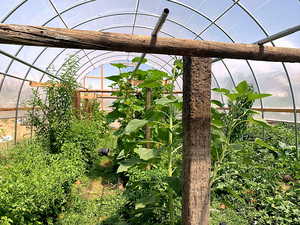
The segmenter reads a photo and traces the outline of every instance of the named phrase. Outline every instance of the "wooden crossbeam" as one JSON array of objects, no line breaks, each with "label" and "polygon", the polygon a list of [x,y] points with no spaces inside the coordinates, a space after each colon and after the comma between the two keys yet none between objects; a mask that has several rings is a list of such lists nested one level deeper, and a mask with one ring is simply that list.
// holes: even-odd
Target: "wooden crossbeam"
[{"label": "wooden crossbeam", "polygon": [[260,60],[264,61],[285,62],[300,62],[300,49],[265,46],[256,44],[250,44],[228,43],[208,41],[158,37],[154,45],[150,45],[151,36],[136,35],[102,32],[94,31],[44,27],[38,26],[15,25],[7,24],[0,24],[0,44],[10,44],[64,48],[87,49],[148,53],[152,53],[172,55],[211,57],[239,59]]},{"label": "wooden crossbeam", "polygon": [[58,87],[62,85],[60,84],[55,84],[44,82],[36,82],[33,81],[29,82],[29,85],[32,87],[54,87],[52,86]]},{"label": "wooden crossbeam", "polygon": [[[296,109],[296,110],[288,108],[263,108],[263,110],[260,108],[253,108],[251,109],[256,111],[263,112],[271,112],[288,113],[294,113],[295,110],[297,112],[295,113],[300,113],[300,109]],[[85,99],[89,99],[104,98],[113,99],[117,99],[117,97],[115,96],[110,96],[106,95],[108,96],[97,96],[96,98],[92,96],[82,96],[79,98]],[[0,112],[3,111],[16,111],[17,108],[13,107],[9,107],[7,108],[0,108]],[[33,109],[30,107],[21,107],[17,109],[21,111],[28,111]],[[217,109],[224,110],[228,110],[228,108],[224,107],[226,108],[219,108]]]},{"label": "wooden crossbeam", "polygon": [[[11,111],[16,111],[17,108],[13,107],[8,108],[10,107],[6,108],[0,108],[0,112]],[[18,110],[23,111],[29,111],[33,109],[32,107],[19,107]]]}]

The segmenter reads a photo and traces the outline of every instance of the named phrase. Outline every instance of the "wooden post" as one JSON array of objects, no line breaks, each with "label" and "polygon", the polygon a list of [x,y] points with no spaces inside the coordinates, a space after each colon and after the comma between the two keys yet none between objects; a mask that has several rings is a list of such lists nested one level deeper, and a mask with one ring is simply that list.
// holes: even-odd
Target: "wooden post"
[{"label": "wooden post", "polygon": [[[101,87],[100,87],[102,91],[104,88],[104,69],[102,64],[100,67],[100,71],[101,83]],[[102,112],[104,109],[104,100],[105,99],[101,98],[101,106]],[[103,92],[101,94],[103,97]]]},{"label": "wooden post", "polygon": [[183,164],[183,221],[183,225],[209,225],[209,214],[210,192],[209,182],[211,165],[210,156],[210,122],[211,112],[210,108],[211,86],[211,60],[207,58],[184,57],[183,95],[184,106],[183,109],[183,122],[184,138],[183,149],[184,147]]},{"label": "wooden post", "polygon": [[73,104],[74,104],[75,113],[79,119],[80,115],[80,91],[75,91],[74,96]]}]

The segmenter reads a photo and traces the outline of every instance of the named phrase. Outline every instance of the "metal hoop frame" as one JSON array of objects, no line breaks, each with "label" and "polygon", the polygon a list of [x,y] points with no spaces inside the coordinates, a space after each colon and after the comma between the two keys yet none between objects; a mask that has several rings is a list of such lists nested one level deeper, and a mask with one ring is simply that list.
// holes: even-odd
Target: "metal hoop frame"
[{"label": "metal hoop frame", "polygon": [[[237,7],[249,16],[249,17],[265,35],[266,37],[270,37],[270,35],[260,21],[238,0],[227,0],[232,2],[227,8],[214,19],[213,19],[189,5],[177,0],[166,0],[167,2],[172,3],[178,7],[182,7],[203,18],[209,22],[209,24],[197,33],[191,29],[175,20],[167,19],[167,21],[189,32],[196,39],[202,39],[201,35],[203,35],[210,27],[214,26],[228,38],[231,42],[235,42],[234,40],[217,22],[233,8]],[[131,28],[131,33],[134,34],[136,28],[141,28],[150,30],[154,28],[138,25],[136,24],[138,16],[144,16],[158,18],[159,15],[143,12],[140,11],[141,0],[137,0],[133,12],[118,12],[100,16],[83,21],[70,29],[77,28],[85,24],[104,18],[116,16],[133,16],[133,20],[131,25],[116,26],[112,26],[102,29],[102,31],[125,27]],[[98,1],[96,0],[86,0],[76,4],[59,12],[51,0],[48,0],[56,14],[41,25],[45,26],[58,17],[67,29],[69,27],[63,17],[64,14],[74,9]],[[289,73],[285,63],[282,63],[282,67],[286,77],[291,97],[292,105],[294,112],[295,138],[296,147],[298,144],[297,114],[296,107],[296,100],[293,87]],[[21,84],[18,94],[16,106],[17,110],[15,116],[16,122],[18,117],[18,110],[24,84],[32,69],[38,69],[34,65],[41,56],[45,54],[48,48],[43,48],[41,52],[37,54],[37,56],[32,63],[23,61],[24,64],[29,67],[24,77]],[[88,56],[97,51],[92,51],[88,53],[84,50],[80,50],[73,53],[77,55],[83,51],[84,55],[79,60],[86,58],[91,65],[85,69],[88,70],[107,58],[102,58],[102,56],[109,53],[104,53],[91,58]],[[0,83],[0,94],[4,84],[6,76],[5,74],[9,74],[10,69],[20,53],[24,50],[24,46],[21,46],[13,56],[1,50],[1,53],[11,58],[10,62],[3,73],[3,77]],[[21,1],[6,14],[0,22],[4,23],[25,5],[29,1],[27,0]],[[159,64],[153,60],[149,60],[151,61],[162,69],[166,70],[166,66],[170,67],[170,62],[175,59],[170,55],[170,60],[166,61],[155,55],[150,56],[160,60]],[[252,65],[247,59],[246,63],[249,68],[258,92],[260,93],[261,89]],[[229,76],[234,87],[236,85],[229,67],[224,60],[221,61]],[[49,65],[53,65],[56,61],[67,49],[64,49],[51,60]],[[43,77],[53,75],[44,70],[39,70],[44,73],[41,77],[40,82],[45,78]],[[160,32],[171,37],[173,36],[170,33],[163,31]],[[217,85],[220,86],[216,76],[214,75],[214,79]],[[263,111],[264,107],[262,99],[260,102],[260,106]],[[17,135],[17,121],[15,127],[15,139]],[[116,55],[110,57],[120,57],[119,53],[111,53]],[[93,60],[98,58],[101,57],[100,61],[93,62]],[[127,59],[131,56],[128,52]],[[264,117],[264,113],[262,112],[262,117]],[[270,43],[275,46],[273,42]],[[87,64],[83,64],[82,67]]]}]

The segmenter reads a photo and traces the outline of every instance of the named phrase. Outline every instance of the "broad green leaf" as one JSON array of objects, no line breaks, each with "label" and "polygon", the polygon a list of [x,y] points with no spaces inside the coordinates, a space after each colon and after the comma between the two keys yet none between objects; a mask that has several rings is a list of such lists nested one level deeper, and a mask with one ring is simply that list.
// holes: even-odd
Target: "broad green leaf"
[{"label": "broad green leaf", "polygon": [[169,76],[168,75],[166,72],[165,72],[158,70],[148,70],[147,73],[148,71],[147,79],[145,80],[160,81],[164,78]]},{"label": "broad green leaf", "polygon": [[145,64],[147,61],[147,59],[145,58],[142,59],[141,57],[136,57],[132,59],[132,62],[135,63],[139,63],[141,61],[142,64]]},{"label": "broad green leaf", "polygon": [[156,80],[157,81],[150,80],[146,80],[137,86],[140,88],[153,88],[162,86],[162,83],[161,82]]},{"label": "broad green leaf", "polygon": [[224,126],[224,121],[220,119],[212,119],[211,121],[211,125],[219,129],[223,128]]},{"label": "broad green leaf", "polygon": [[236,89],[238,93],[244,93],[248,91],[249,91],[249,86],[247,82],[248,81],[243,81],[241,82],[237,85],[235,89]]},{"label": "broad green leaf", "polygon": [[123,64],[119,63],[112,63],[111,65],[120,69],[125,68],[127,68],[127,66]]},{"label": "broad green leaf", "polygon": [[224,104],[217,100],[211,100],[211,103],[218,106],[219,107],[223,108],[224,106]]},{"label": "broad green leaf", "polygon": [[144,118],[150,121],[161,121],[162,117],[163,119],[165,115],[164,114],[162,111],[158,111],[148,110],[150,111],[146,111],[145,114]]},{"label": "broad green leaf", "polygon": [[166,97],[162,97],[162,98],[155,100],[155,103],[161,105],[163,105],[164,106],[174,102],[178,100],[176,99],[170,99]]},{"label": "broad green leaf", "polygon": [[175,194],[176,192],[178,196],[181,196],[182,192],[182,180],[178,177],[167,177],[167,179],[166,180],[169,185],[175,192]]},{"label": "broad green leaf", "polygon": [[249,121],[256,124],[266,127],[271,127],[271,126],[266,120],[262,119],[250,118]]},{"label": "broad green leaf", "polygon": [[123,78],[123,77],[119,75],[116,75],[112,76],[106,77],[106,79],[116,82],[117,82]]},{"label": "broad green leaf", "polygon": [[136,131],[147,124],[147,122],[149,121],[145,120],[134,119],[130,121],[127,125],[125,129],[125,134],[129,134]]},{"label": "broad green leaf", "polygon": [[272,96],[271,94],[262,94],[254,93],[250,93],[248,96],[249,100],[255,100],[267,97]]},{"label": "broad green leaf", "polygon": [[125,157],[125,153],[124,150],[121,150],[121,151],[118,155],[116,159],[119,160]]},{"label": "broad green leaf", "polygon": [[155,150],[146,148],[138,148],[134,149],[134,152],[138,154],[140,158],[140,159],[148,161],[146,160],[149,160],[155,158],[157,156],[157,152]]},{"label": "broad green leaf", "polygon": [[254,114],[252,115],[256,114],[259,114],[259,112],[254,110],[248,109],[246,113],[247,114],[249,115]]},{"label": "broad green leaf", "polygon": [[140,163],[141,163],[141,161],[137,159],[131,158],[133,159],[128,159],[121,162],[119,167],[118,168],[117,173],[125,172],[129,170],[128,169]]},{"label": "broad green leaf", "polygon": [[256,138],[255,141],[255,143],[274,152],[278,153],[279,151],[279,150],[272,146],[268,144],[264,141],[262,139]]},{"label": "broad green leaf", "polygon": [[215,89],[211,89],[216,92],[225,94],[229,94],[231,92],[227,89],[223,88],[213,88]]},{"label": "broad green leaf", "polygon": [[241,95],[237,93],[232,93],[230,94],[226,94],[226,95],[229,99],[230,101],[234,101]]},{"label": "broad green leaf", "polygon": [[145,80],[147,76],[147,71],[145,71],[138,69],[139,70],[135,71],[134,76],[135,79],[140,80]]}]

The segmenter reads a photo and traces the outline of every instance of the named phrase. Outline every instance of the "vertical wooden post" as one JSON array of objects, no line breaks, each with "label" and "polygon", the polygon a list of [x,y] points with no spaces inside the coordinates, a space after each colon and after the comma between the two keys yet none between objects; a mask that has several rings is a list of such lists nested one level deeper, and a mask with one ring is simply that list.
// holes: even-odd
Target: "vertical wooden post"
[{"label": "vertical wooden post", "polygon": [[207,58],[188,57],[184,57],[183,95],[184,108],[183,109],[183,119],[184,141],[183,146],[184,150],[183,163],[183,177],[184,182],[183,187],[183,225],[209,225],[209,219],[210,189],[209,183],[211,163],[210,160],[210,131],[211,105],[210,101],[211,93],[211,60]]},{"label": "vertical wooden post", "polygon": [[75,91],[73,101],[75,112],[75,113],[79,119],[80,115],[80,91]]},{"label": "vertical wooden post", "polygon": [[[104,90],[104,69],[102,64],[100,67],[100,75],[101,79],[100,77],[101,81],[101,90]],[[103,95],[104,95],[102,91],[101,96],[102,96],[101,101],[101,108],[103,112],[104,109],[104,100]]]}]

